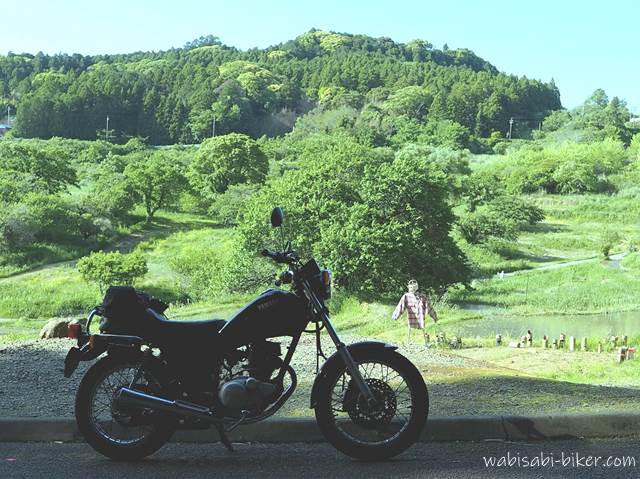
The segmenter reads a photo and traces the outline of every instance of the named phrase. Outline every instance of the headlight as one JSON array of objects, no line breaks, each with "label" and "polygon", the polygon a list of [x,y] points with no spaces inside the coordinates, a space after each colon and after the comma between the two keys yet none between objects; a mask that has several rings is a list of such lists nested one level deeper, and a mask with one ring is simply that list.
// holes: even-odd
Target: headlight
[{"label": "headlight", "polygon": [[324,299],[330,299],[331,295],[331,284],[332,278],[331,271],[329,270],[322,270],[321,273],[321,280],[323,287]]}]

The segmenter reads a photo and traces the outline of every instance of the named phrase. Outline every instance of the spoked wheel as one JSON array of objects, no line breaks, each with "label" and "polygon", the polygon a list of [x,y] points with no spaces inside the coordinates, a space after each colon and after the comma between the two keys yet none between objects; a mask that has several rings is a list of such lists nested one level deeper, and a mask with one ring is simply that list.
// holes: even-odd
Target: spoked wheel
[{"label": "spoked wheel", "polygon": [[153,453],[169,440],[175,429],[174,423],[165,415],[158,414],[154,410],[143,408],[127,408],[119,406],[115,399],[118,392],[122,387],[130,387],[149,394],[159,393],[162,387],[151,371],[143,369],[139,379],[132,385],[139,364],[106,357],[97,362],[87,373],[81,382],[76,397],[76,417],[79,429],[89,444],[100,453],[117,460],[132,460],[139,459]]},{"label": "spoked wheel", "polygon": [[428,395],[426,386],[419,372],[411,362],[398,353],[387,349],[376,348],[354,355],[354,359],[358,364],[359,370],[376,399],[375,404],[369,404],[343,365],[329,371],[318,393],[315,412],[319,427],[329,442],[342,452],[352,457],[364,460],[382,460],[395,456],[406,449],[418,440],[427,418],[428,408]]}]

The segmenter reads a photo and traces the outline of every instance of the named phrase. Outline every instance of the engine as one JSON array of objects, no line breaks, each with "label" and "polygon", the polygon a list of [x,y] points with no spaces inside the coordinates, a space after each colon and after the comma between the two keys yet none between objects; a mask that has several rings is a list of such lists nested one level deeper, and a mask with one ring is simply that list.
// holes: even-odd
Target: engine
[{"label": "engine", "polygon": [[273,384],[260,381],[253,377],[248,377],[244,376],[233,379],[222,384],[219,390],[219,397],[222,404],[226,407],[233,409],[256,411],[261,409],[272,401],[278,390],[277,386]]},{"label": "engine", "polygon": [[218,394],[220,401],[225,407],[235,410],[248,410],[254,412],[262,410],[268,405],[275,401],[282,390],[282,386],[270,381],[274,371],[282,366],[281,352],[279,343],[263,341],[249,345],[245,351],[237,351],[237,356],[231,361],[240,367],[228,368],[229,371],[236,370],[219,387]]}]

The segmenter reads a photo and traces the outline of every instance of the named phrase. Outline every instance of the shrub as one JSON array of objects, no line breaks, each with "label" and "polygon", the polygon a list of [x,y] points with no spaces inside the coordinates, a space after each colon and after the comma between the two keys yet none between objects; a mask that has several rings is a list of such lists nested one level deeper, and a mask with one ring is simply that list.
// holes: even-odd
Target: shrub
[{"label": "shrub", "polygon": [[0,210],[0,249],[8,252],[21,250],[35,241],[36,235],[39,229],[39,225],[32,218],[29,213],[29,208],[23,204],[4,204]]},{"label": "shrub", "polygon": [[103,216],[117,222],[122,223],[133,208],[137,200],[136,192],[132,183],[127,179],[123,173],[126,163],[123,157],[116,157],[110,156],[97,168],[94,177],[93,185],[90,189],[83,206],[94,214],[99,216]]},{"label": "shrub", "polygon": [[136,281],[144,276],[148,271],[146,259],[140,253],[123,254],[119,252],[95,252],[87,256],[80,259],[77,264],[77,268],[85,281],[89,283],[93,283],[97,284],[103,293],[109,285],[133,285]]},{"label": "shrub", "polygon": [[545,216],[543,210],[535,205],[529,203],[515,196],[507,195],[496,197],[487,204],[488,210],[507,221],[511,221],[520,227],[527,225],[533,225],[543,220]]},{"label": "shrub", "polygon": [[79,211],[69,201],[58,196],[43,194],[29,194],[24,199],[24,205],[28,208],[25,212],[33,223],[37,225],[37,229],[35,233],[35,239],[39,241],[50,242],[65,242],[72,241],[80,235],[78,234],[82,220]]},{"label": "shrub", "polygon": [[516,222],[502,217],[499,213],[484,208],[480,208],[473,212],[469,212],[463,215],[458,221],[458,228],[463,238],[468,242],[472,244],[476,244],[484,242],[491,238],[497,238],[515,241],[518,236],[518,226]]},{"label": "shrub", "polygon": [[500,174],[504,177],[507,189],[511,193],[529,193],[543,190],[549,193],[558,193],[562,194],[607,191],[611,186],[606,176],[619,172],[623,169],[627,154],[621,142],[609,139],[603,141],[586,144],[570,143],[557,147],[542,149],[525,149],[508,156],[500,166]]},{"label": "shrub", "polygon": [[461,196],[465,201],[469,210],[474,211],[480,205],[488,202],[495,198],[504,194],[504,186],[495,172],[480,171],[464,177],[462,181],[461,192]]},{"label": "shrub", "polygon": [[599,244],[600,250],[602,253],[603,257],[608,259],[612,249],[619,243],[620,237],[617,232],[609,230],[605,230],[602,234]]},{"label": "shrub", "polygon": [[64,157],[50,154],[45,150],[29,142],[12,142],[0,142],[0,162],[3,172],[13,171],[28,177],[47,193],[57,193],[65,190],[68,186],[76,183],[76,174]]},{"label": "shrub", "polygon": [[256,185],[244,184],[239,185],[232,185],[222,194],[216,195],[212,205],[209,210],[209,214],[221,225],[230,226],[237,224],[239,216],[243,213],[247,203],[257,189]]},{"label": "shrub", "polygon": [[234,292],[253,292],[258,288],[263,288],[273,280],[276,270],[271,262],[262,258],[257,258],[237,249],[232,249],[227,246],[206,248],[199,245],[184,249],[172,257],[169,262],[171,268],[182,277],[182,288],[193,300],[207,300],[214,296]]}]

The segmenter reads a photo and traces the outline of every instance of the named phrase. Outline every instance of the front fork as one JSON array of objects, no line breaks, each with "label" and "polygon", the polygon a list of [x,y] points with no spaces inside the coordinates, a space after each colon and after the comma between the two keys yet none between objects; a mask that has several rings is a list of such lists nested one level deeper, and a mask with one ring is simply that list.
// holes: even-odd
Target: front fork
[{"label": "front fork", "polygon": [[351,377],[354,380],[360,391],[365,397],[370,406],[374,406],[376,401],[367,383],[360,372],[359,368],[345,344],[341,341],[331,323],[327,314],[325,312],[323,320],[328,333],[337,348],[338,355],[342,358]]},{"label": "front fork", "polygon": [[323,323],[337,350],[338,355],[342,358],[349,373],[370,406],[375,406],[376,400],[370,388],[360,372],[358,367],[347,347],[340,339],[330,320],[327,309],[318,299],[305,280],[303,286],[307,296],[310,300],[316,313],[321,315]]}]

